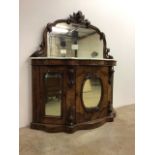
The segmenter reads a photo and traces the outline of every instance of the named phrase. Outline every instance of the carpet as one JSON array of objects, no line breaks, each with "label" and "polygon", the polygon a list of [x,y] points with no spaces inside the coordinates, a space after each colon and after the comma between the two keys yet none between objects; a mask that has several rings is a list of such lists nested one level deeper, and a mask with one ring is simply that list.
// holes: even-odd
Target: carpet
[{"label": "carpet", "polygon": [[21,128],[19,131],[20,135],[19,136],[20,140],[19,149],[20,155],[134,155],[135,147],[135,128],[134,105],[130,105],[122,107],[116,109],[117,115],[114,122],[106,123],[102,126],[95,129],[87,130],[81,130],[76,132],[72,134],[62,133],[47,133],[43,131],[35,130],[28,128]]}]

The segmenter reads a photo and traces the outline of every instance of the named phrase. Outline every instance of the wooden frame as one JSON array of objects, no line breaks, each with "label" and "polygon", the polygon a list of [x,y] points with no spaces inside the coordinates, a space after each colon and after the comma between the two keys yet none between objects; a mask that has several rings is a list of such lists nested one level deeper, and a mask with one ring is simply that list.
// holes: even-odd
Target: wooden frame
[{"label": "wooden frame", "polygon": [[77,13],[73,13],[73,15],[70,15],[69,18],[65,19],[61,19],[57,20],[56,21],[52,23],[48,23],[43,33],[43,39],[38,50],[31,55],[33,57],[44,56],[42,57],[47,56],[47,33],[52,31],[52,27],[59,23],[65,23],[69,24],[71,23],[85,26],[86,28],[90,28],[96,31],[100,36],[100,40],[103,40],[103,58],[110,59],[114,58],[110,55],[109,54],[110,50],[111,49],[107,48],[107,44],[105,36],[105,34],[99,30],[96,26],[92,25],[91,24],[86,18],[85,20],[85,16],[81,13],[83,12],[79,11]]},{"label": "wooden frame", "polygon": [[[41,107],[40,114],[41,112],[41,117],[40,121],[43,123],[45,123],[49,124],[53,122],[55,122],[55,124],[61,124],[65,122],[65,108],[66,110],[65,105],[66,105],[65,102],[65,97],[64,93],[65,81],[63,80],[67,79],[65,77],[65,68],[63,66],[59,67],[55,67],[53,68],[46,66],[40,68],[40,79],[39,86],[41,91],[39,95],[40,95],[40,101]],[[44,81],[44,77],[46,73],[56,73],[61,74],[62,86],[61,85],[62,90],[61,101],[61,116],[45,115],[45,101],[46,93]]]},{"label": "wooden frame", "polygon": [[[86,112],[95,112],[99,111],[100,108],[99,108],[102,101],[104,92],[104,88],[103,83],[100,77],[93,73],[87,73],[85,76],[84,81],[83,79],[82,84],[80,96],[83,108],[84,108]],[[99,79],[101,86],[101,95],[98,103],[96,107],[87,108],[84,103],[82,89],[83,91],[84,85],[86,80],[91,79],[95,79],[93,78]]]}]

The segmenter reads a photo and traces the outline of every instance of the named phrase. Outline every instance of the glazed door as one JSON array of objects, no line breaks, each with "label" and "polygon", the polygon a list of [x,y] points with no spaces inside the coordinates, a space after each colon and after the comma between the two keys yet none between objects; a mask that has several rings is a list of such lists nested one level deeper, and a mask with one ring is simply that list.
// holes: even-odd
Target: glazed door
[{"label": "glazed door", "polygon": [[95,120],[106,116],[107,115],[107,111],[106,107],[108,106],[108,68],[106,67],[84,66],[80,66],[77,68],[76,77],[76,122],[79,123]]},{"label": "glazed door", "polygon": [[40,100],[41,104],[40,113],[40,117],[41,123],[63,124],[65,123],[65,118],[66,112],[65,114],[66,108],[66,83],[65,81],[67,78],[65,67],[61,67],[52,66],[48,67],[42,66],[44,67],[40,67]]}]

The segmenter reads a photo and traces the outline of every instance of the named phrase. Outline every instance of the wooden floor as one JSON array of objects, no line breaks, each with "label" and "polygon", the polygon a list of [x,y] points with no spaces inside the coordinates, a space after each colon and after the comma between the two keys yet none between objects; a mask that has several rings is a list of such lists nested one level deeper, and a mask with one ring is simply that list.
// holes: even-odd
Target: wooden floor
[{"label": "wooden floor", "polygon": [[72,134],[62,133],[48,133],[41,131],[34,130],[27,128],[20,128],[20,155],[134,155],[135,141],[135,137],[134,133],[135,129],[134,110],[134,105],[127,106],[116,109],[117,113],[117,116],[114,122],[110,123],[106,123],[106,124],[100,127],[95,129],[89,130],[78,131]]}]

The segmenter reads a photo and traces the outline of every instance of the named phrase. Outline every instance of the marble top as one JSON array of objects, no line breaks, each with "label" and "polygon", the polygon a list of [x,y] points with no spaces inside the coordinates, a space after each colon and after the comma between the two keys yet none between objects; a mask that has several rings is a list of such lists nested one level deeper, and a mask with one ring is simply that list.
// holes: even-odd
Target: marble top
[{"label": "marble top", "polygon": [[32,59],[62,59],[60,60],[64,59],[68,59],[79,60],[102,60],[111,61],[115,61],[115,59],[111,59],[97,58],[93,58],[79,57],[29,57]]}]

